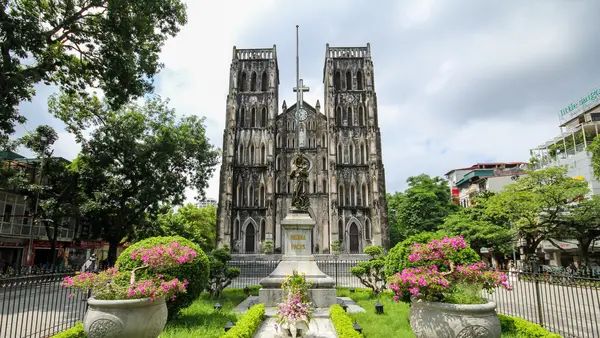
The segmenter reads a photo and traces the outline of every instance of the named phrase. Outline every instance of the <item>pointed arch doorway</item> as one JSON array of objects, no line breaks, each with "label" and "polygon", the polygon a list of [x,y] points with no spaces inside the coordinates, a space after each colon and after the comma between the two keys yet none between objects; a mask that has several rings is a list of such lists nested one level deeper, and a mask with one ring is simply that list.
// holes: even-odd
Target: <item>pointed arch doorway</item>
[{"label": "pointed arch doorway", "polygon": [[352,223],[350,226],[349,231],[349,247],[350,253],[359,253],[359,232],[356,223]]},{"label": "pointed arch doorway", "polygon": [[256,232],[253,224],[249,223],[246,228],[245,235],[245,252],[248,253],[254,253],[255,251],[255,240]]}]

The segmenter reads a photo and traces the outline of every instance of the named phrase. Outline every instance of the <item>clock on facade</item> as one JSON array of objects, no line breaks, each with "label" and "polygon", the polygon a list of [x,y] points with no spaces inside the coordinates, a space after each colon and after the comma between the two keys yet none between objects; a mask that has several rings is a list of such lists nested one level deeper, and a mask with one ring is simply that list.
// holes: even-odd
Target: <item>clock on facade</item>
[{"label": "clock on facade", "polygon": [[296,113],[296,117],[299,121],[303,121],[306,120],[307,116],[307,112],[304,108],[300,108]]}]

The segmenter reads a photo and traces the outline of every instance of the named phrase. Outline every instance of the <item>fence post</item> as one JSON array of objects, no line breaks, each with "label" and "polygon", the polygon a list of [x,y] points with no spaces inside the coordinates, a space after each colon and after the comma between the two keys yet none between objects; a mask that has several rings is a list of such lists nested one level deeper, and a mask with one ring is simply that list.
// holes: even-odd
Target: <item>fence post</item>
[{"label": "fence post", "polygon": [[537,262],[533,262],[534,284],[535,285],[536,299],[538,314],[539,325],[543,327],[544,326],[544,322],[542,310],[541,298],[539,286],[539,279],[538,281],[539,273],[539,268]]},{"label": "fence post", "polygon": [[335,279],[336,285],[340,285],[338,283],[338,257],[336,257],[335,264]]}]

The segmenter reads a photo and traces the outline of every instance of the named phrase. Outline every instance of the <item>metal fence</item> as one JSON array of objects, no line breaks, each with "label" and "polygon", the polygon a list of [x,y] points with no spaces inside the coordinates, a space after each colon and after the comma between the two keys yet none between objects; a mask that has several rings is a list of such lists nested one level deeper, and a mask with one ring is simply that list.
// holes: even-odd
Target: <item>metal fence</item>
[{"label": "metal fence", "polygon": [[487,298],[493,300],[497,303],[497,312],[503,314],[515,317],[519,317],[531,322],[536,323],[555,333],[559,334],[566,338],[585,338],[600,337],[600,279],[584,278],[562,273],[557,274],[543,273],[520,273],[508,274],[514,290],[508,291],[500,288],[490,295],[486,294]]},{"label": "metal fence", "polygon": [[[280,261],[277,260],[265,261],[258,260],[254,261],[247,260],[241,261],[232,261],[228,262],[228,266],[240,268],[240,276],[232,281],[228,288],[242,288],[246,286],[252,286],[259,285],[260,281],[274,271]],[[363,286],[358,278],[354,277],[350,272],[350,268],[358,264],[361,261],[333,260],[326,261],[317,261],[317,265],[323,272],[331,277],[335,280],[337,286],[358,288]]]},{"label": "metal fence", "polygon": [[61,286],[60,283],[67,274],[49,274],[45,275],[36,275],[13,277],[7,277],[0,279],[0,338],[24,337],[31,338],[44,338],[71,327],[78,321],[83,320],[87,304],[83,295]]}]

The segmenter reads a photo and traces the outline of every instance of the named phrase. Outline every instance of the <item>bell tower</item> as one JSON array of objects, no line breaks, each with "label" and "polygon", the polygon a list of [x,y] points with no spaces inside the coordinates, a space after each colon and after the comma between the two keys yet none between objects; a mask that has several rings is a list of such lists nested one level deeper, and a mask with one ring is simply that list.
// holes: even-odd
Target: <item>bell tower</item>
[{"label": "bell tower", "polygon": [[275,44],[272,48],[250,49],[237,49],[234,45],[230,71],[229,92],[227,97],[226,122],[223,138],[223,152],[220,173],[220,183],[217,222],[217,247],[230,246],[233,252],[245,252],[252,253],[259,252],[259,245],[268,235],[273,233],[273,209],[274,187],[273,179],[274,129],[278,106],[279,71]]}]

